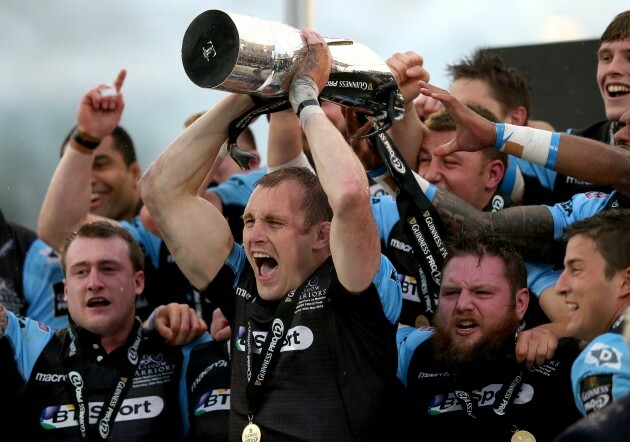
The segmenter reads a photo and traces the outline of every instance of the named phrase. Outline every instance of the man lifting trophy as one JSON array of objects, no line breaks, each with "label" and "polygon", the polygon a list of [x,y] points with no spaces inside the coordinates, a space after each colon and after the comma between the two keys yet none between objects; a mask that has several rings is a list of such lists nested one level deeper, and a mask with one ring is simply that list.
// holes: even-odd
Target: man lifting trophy
[{"label": "man lifting trophy", "polygon": [[[404,410],[402,383],[396,377],[397,362],[396,329],[403,294],[392,262],[382,255],[377,226],[372,211],[365,170],[341,133],[320,108],[319,98],[329,79],[334,60],[328,42],[311,28],[299,31],[306,47],[294,64],[273,76],[272,58],[261,43],[253,50],[235,44],[242,40],[219,20],[206,25],[212,34],[190,40],[200,57],[219,60],[224,75],[208,74],[206,86],[227,88],[233,80],[242,91],[229,93],[174,139],[145,172],[139,184],[141,194],[179,268],[206,299],[221,309],[230,324],[230,441],[254,442],[295,441],[359,441],[404,440],[397,435],[409,420],[397,423]],[[236,242],[222,211],[197,194],[221,149],[232,122],[259,102],[280,98],[261,95],[264,89],[287,97],[310,146],[317,176],[305,167],[288,167],[266,173],[256,183],[244,210],[243,243]],[[279,74],[295,68],[290,83]],[[226,52],[232,50],[233,61],[225,65]],[[203,398],[204,412],[212,398]],[[233,39],[234,48],[222,44]],[[200,72],[198,81],[207,78]]]},{"label": "man lifting trophy", "polygon": [[[250,16],[227,13],[217,10],[209,10],[197,16],[188,27],[182,43],[182,60],[187,75],[197,86],[250,95],[257,104],[256,108],[238,118],[230,126],[227,151],[243,168],[247,168],[248,158],[236,148],[235,140],[240,132],[258,115],[286,109],[290,106],[288,93],[297,59],[306,49],[299,30],[285,24],[263,20]],[[350,39],[325,39],[332,55],[333,65],[326,85],[319,95],[319,99],[333,102],[367,116],[373,120],[374,129],[367,135],[359,138],[369,138],[385,164],[387,172],[397,187],[396,202],[416,256],[420,256],[419,264],[424,275],[431,275],[435,266],[440,267],[444,255],[443,240],[445,230],[436,210],[421,190],[411,170],[386,132],[394,122],[404,117],[404,101],[396,80],[386,63],[370,49]],[[427,282],[422,289],[422,295],[436,307],[440,281],[435,278],[424,278]]]}]

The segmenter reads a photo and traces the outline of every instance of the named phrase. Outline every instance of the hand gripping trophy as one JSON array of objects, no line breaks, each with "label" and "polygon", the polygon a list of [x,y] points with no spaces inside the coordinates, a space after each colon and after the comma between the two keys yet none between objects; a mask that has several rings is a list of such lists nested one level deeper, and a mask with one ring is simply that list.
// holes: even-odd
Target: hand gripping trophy
[{"label": "hand gripping trophy", "polygon": [[[182,60],[185,71],[192,82],[201,87],[246,94],[260,98],[260,108],[234,125],[244,129],[255,116],[287,108],[289,88],[294,72],[295,61],[305,48],[298,29],[282,23],[262,20],[252,16],[229,13],[218,10],[208,10],[197,16],[190,24],[184,36],[182,46]],[[333,58],[333,66],[326,86],[320,94],[320,99],[336,103],[365,114],[374,120],[377,131],[382,132],[404,116],[404,101],[394,77],[385,62],[367,47],[349,39],[327,39]],[[229,150],[243,168],[248,160],[239,156],[244,153],[234,149],[233,138],[231,134]]]}]

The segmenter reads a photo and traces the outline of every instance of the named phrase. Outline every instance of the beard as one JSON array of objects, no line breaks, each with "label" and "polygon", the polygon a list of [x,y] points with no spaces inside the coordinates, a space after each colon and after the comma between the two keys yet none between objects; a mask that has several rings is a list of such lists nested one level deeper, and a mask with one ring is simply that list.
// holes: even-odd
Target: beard
[{"label": "beard", "polygon": [[498,326],[487,329],[482,322],[478,323],[478,327],[482,328],[482,337],[473,343],[454,343],[450,333],[456,321],[452,320],[449,324],[442,321],[438,312],[434,318],[435,334],[433,338],[436,361],[452,370],[473,370],[495,361],[504,360],[508,357],[513,357],[515,349],[515,334],[520,324],[515,312]]}]

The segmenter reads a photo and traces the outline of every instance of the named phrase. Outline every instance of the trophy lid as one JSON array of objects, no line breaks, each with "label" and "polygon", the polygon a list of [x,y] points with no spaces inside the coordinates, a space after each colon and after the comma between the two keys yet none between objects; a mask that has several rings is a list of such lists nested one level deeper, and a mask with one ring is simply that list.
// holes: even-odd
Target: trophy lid
[{"label": "trophy lid", "polygon": [[237,63],[239,52],[239,33],[236,25],[228,14],[219,10],[208,10],[198,15],[189,25],[185,33],[182,44],[182,61],[186,73],[192,82],[201,87],[208,88],[213,88],[220,85],[229,77]]}]

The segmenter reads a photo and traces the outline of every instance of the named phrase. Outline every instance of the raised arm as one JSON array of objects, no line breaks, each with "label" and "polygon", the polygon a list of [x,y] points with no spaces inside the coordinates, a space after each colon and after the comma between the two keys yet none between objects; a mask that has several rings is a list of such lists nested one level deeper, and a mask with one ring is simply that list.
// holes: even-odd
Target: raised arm
[{"label": "raised arm", "polygon": [[64,148],[64,152],[54,173],[43,202],[38,221],[38,236],[55,249],[59,250],[67,236],[85,222],[93,221],[103,217],[90,215],[91,183],[91,176],[95,155],[94,150],[101,140],[112,133],[119,124],[124,107],[124,102],[121,90],[126,74],[126,70],[121,70],[112,86],[101,84],[89,90],[80,101],[77,112],[77,126]]},{"label": "raised arm", "polygon": [[466,107],[446,91],[421,81],[421,92],[440,101],[455,120],[458,128],[456,138],[450,142],[433,150],[435,155],[444,155],[458,150],[469,151],[476,151],[489,146],[495,146],[507,153],[556,171],[562,174],[600,185],[611,185],[625,195],[630,195],[630,152],[624,149],[617,149],[591,139],[566,134],[554,133],[534,128],[493,123],[485,119]]},{"label": "raised arm", "polygon": [[198,191],[209,171],[222,145],[228,137],[228,126],[231,121],[253,106],[251,98],[245,95],[230,94],[179,135],[153,163],[140,180],[139,187],[142,198],[153,218],[163,238],[181,270],[196,288],[203,290],[212,281],[230,253],[233,241],[229,226],[222,214],[215,206],[199,195]]},{"label": "raised arm", "polygon": [[267,149],[267,167],[269,172],[285,167],[306,167],[313,169],[308,159],[303,150],[303,133],[299,124],[299,120],[292,108],[282,111],[270,114],[269,131]]},{"label": "raised arm", "polygon": [[417,113],[414,101],[420,94],[419,80],[429,81],[429,74],[423,67],[423,58],[415,52],[409,51],[403,53],[395,53],[387,60],[387,64],[394,76],[402,93],[405,104],[405,113],[402,120],[394,123],[389,132],[401,154],[412,169],[417,171],[419,167],[419,152],[426,130]]},{"label": "raised arm", "polygon": [[502,233],[509,237],[512,244],[516,247],[526,260],[540,261],[545,262],[551,260],[554,228],[553,218],[550,211],[543,205],[515,206],[495,212],[484,212],[476,209],[446,190],[432,186],[430,187],[436,191],[431,203],[436,207],[445,227],[452,233],[456,233],[465,226],[478,227],[489,227],[493,231]]},{"label": "raised arm", "polygon": [[303,29],[302,33],[309,50],[299,64],[291,87],[290,98],[295,111],[308,100],[314,104],[301,108],[300,120],[308,141],[319,178],[333,211],[333,217],[331,225],[330,244],[332,255],[340,282],[350,292],[358,293],[369,287],[380,264],[380,241],[375,221],[371,211],[368,181],[363,167],[346,142],[343,136],[326,116],[317,104],[316,97],[324,86],[330,71],[332,60],[329,50],[323,38],[313,30]]},{"label": "raised arm", "polygon": [[[512,242],[526,258],[538,261],[545,261],[551,257],[554,228],[553,218],[550,211],[545,206],[516,206],[496,212],[484,212],[476,209],[461,199],[447,191],[431,184],[420,176],[414,173],[420,187],[431,201],[437,210],[445,226],[450,233],[456,233],[465,226],[478,227],[486,227],[509,236]],[[382,164],[382,160],[369,141],[354,139],[351,146],[367,170],[378,170]],[[349,135],[364,134],[368,127],[358,124],[356,117],[352,112],[346,112],[346,119]],[[397,191],[395,182],[386,174],[381,177],[383,188],[391,189],[391,193],[394,197]]]}]

